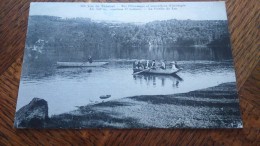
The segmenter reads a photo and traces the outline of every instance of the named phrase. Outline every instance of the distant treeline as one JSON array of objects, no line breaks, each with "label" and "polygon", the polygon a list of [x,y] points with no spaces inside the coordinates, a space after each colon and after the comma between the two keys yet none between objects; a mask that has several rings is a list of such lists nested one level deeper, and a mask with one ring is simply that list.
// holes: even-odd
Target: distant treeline
[{"label": "distant treeline", "polygon": [[48,16],[30,16],[26,45],[26,52],[25,61],[53,63],[57,61],[85,61],[89,55],[92,55],[94,59],[155,59],[178,60],[223,60],[232,58],[230,47],[229,35],[227,25],[227,21],[221,20],[211,21],[177,20],[175,19],[163,21],[156,21],[143,24],[125,23],[101,22],[93,21],[87,18],[81,18],[63,19],[58,17]]}]

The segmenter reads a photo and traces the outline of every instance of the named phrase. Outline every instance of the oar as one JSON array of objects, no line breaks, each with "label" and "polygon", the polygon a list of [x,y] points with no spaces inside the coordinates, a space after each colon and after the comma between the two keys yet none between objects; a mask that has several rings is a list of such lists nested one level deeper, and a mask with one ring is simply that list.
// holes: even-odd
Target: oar
[{"label": "oar", "polygon": [[142,73],[142,72],[150,70],[150,68],[143,70],[132,74],[132,75],[136,75]]}]

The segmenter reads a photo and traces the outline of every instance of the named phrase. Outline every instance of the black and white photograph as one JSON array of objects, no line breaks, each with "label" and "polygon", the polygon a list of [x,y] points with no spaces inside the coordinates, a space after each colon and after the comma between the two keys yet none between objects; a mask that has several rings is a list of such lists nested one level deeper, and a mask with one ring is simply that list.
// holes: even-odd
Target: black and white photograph
[{"label": "black and white photograph", "polygon": [[14,128],[58,129],[107,128],[125,129],[178,128],[243,128],[239,105],[239,101],[236,84],[236,79],[227,19],[225,1],[210,2],[168,2],[122,3],[105,3],[31,2],[30,6],[27,31],[15,118]]}]

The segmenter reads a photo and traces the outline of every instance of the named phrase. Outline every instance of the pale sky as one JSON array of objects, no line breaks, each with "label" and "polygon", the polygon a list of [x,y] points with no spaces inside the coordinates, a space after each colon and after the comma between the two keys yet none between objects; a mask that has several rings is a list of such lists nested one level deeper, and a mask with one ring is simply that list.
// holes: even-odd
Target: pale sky
[{"label": "pale sky", "polygon": [[[45,15],[56,16],[64,18],[69,18],[78,17],[89,18],[95,20],[113,21],[126,22],[139,22],[144,23],[153,21],[158,20],[167,20],[172,19],[185,20],[189,19],[194,20],[227,20],[226,10],[224,1],[219,1],[217,2],[170,2],[136,3],[82,3],[76,2],[72,3],[64,2],[32,2],[30,6],[30,15]],[[159,9],[165,9],[163,10],[157,10]]]}]

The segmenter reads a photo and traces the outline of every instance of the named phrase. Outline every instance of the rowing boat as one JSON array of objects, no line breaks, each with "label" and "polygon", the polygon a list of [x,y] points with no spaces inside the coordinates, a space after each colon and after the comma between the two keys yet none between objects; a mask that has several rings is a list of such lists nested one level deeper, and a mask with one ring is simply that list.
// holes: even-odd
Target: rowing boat
[{"label": "rowing boat", "polygon": [[171,70],[173,69],[165,70],[161,69],[157,68],[158,69],[148,69],[144,70],[140,69],[133,69],[134,74],[135,73],[139,73],[138,72],[141,74],[152,74],[167,75],[173,75],[182,70],[183,69],[179,69]]},{"label": "rowing boat", "polygon": [[91,62],[93,63],[85,62],[57,62],[57,66],[60,67],[97,67],[102,66],[108,64],[108,62]]}]

